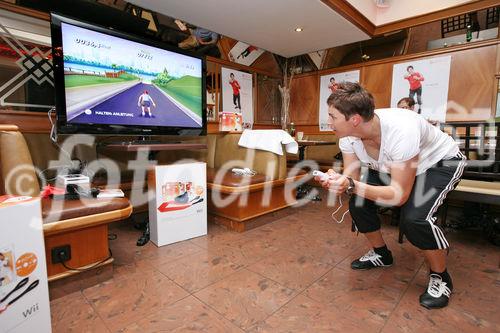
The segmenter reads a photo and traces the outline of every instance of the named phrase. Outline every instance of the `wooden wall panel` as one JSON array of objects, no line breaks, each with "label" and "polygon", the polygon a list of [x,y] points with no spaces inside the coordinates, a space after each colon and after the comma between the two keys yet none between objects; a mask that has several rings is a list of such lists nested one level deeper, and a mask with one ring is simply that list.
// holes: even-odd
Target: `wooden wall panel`
[{"label": "wooden wall panel", "polygon": [[207,123],[207,134],[214,134],[219,133],[219,122],[212,122],[212,121]]},{"label": "wooden wall panel", "polygon": [[489,118],[492,113],[492,97],[493,95],[497,45],[462,51],[452,54],[452,59],[449,84],[447,121],[463,121],[484,120]]},{"label": "wooden wall panel", "polygon": [[298,124],[318,124],[319,90],[319,81],[317,73],[309,76],[294,77],[292,81],[290,96],[290,114],[291,122]]},{"label": "wooden wall panel", "polygon": [[227,60],[229,60],[229,56],[228,56],[231,49],[237,42],[237,41],[231,38],[224,36],[219,40],[218,44],[219,50],[220,50],[222,59]]},{"label": "wooden wall panel", "polygon": [[448,50],[443,49],[415,55],[402,56],[392,59],[381,60],[357,65],[351,65],[339,68],[300,75],[294,79],[290,109],[292,121],[297,125],[297,130],[309,134],[318,133],[318,107],[319,83],[317,79],[312,79],[318,75],[361,69],[361,84],[373,94],[377,108],[390,107],[392,80],[392,70],[394,64],[414,60],[426,59],[439,56],[451,55],[452,59],[449,86],[447,121],[458,121],[485,120],[489,119],[494,111],[492,107],[495,74],[500,74],[500,41],[496,40],[480,45],[476,44]]},{"label": "wooden wall panel", "polygon": [[431,40],[436,40],[441,38],[441,21],[437,21],[431,23],[410,28],[409,36],[410,40],[409,43],[408,54],[411,54],[419,52],[425,52],[427,49],[427,42]]},{"label": "wooden wall panel", "polygon": [[281,106],[281,95],[279,89],[279,85],[282,84],[282,80],[261,75],[257,75],[256,86],[257,93],[256,100],[256,105],[254,117],[254,122],[260,124],[271,124],[278,125],[280,124]]},{"label": "wooden wall panel", "polygon": [[[497,47],[496,56],[496,74],[500,74],[500,44],[497,44],[496,47]],[[499,25],[500,27],[500,23],[499,21]]]},{"label": "wooden wall panel", "polygon": [[281,76],[281,71],[277,62],[275,58],[271,53],[266,51],[252,64],[252,68],[259,69],[270,72],[278,76]]},{"label": "wooden wall panel", "polygon": [[65,272],[67,269],[61,264],[52,264],[51,259],[51,249],[55,247],[66,245],[70,245],[71,249],[71,259],[65,264],[68,266],[78,268],[101,261],[107,258],[109,254],[108,243],[108,224],[97,226],[64,233],[47,236],[45,238],[45,244],[47,267],[47,272],[49,277]]},{"label": "wooden wall panel", "polygon": [[333,131],[320,131],[319,126],[318,124],[308,125],[300,125],[300,124],[294,127],[296,127],[296,132],[303,132],[306,134],[332,134],[332,135],[336,133]]},{"label": "wooden wall panel", "polygon": [[[50,133],[51,126],[49,121],[47,112],[39,112],[17,111],[0,110],[0,124],[12,124],[18,126],[19,130],[26,133]],[[55,116],[53,116],[53,122],[55,122]]]},{"label": "wooden wall panel", "polygon": [[376,108],[382,108],[390,106],[392,78],[392,73],[393,63],[385,63],[376,65],[363,67],[361,71],[361,83],[367,90],[371,92],[374,98]]},{"label": "wooden wall panel", "polygon": [[254,122],[253,129],[281,129],[281,125],[277,124],[267,124],[259,123],[255,123]]}]

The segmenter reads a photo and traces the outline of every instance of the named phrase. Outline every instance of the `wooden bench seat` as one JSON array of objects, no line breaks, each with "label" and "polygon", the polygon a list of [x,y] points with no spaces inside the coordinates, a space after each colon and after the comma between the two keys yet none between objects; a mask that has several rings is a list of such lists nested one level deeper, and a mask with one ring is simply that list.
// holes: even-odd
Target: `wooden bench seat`
[{"label": "wooden bench seat", "polygon": [[[296,176],[273,180],[269,180],[263,175],[257,174],[253,176],[241,176],[233,174],[230,170],[227,170],[220,175],[220,180],[216,177],[219,170],[212,168],[207,168],[207,186],[209,193],[208,209],[211,214],[217,215],[215,222],[221,224],[234,231],[242,232],[261,225],[261,221],[257,221],[256,218],[266,214],[271,213],[295,204],[296,188],[293,184],[304,176],[303,173]],[[223,206],[218,205],[218,200],[229,202]],[[271,191],[270,195],[265,191]]]},{"label": "wooden bench seat", "polygon": [[[113,271],[111,264],[113,260],[109,250],[108,233],[108,223],[127,219],[132,212],[132,207],[128,199],[124,198],[106,199],[96,199],[92,198],[83,200],[62,200],[42,199],[41,203],[48,278],[51,284],[50,292],[52,297],[55,290],[61,296],[65,293],[69,293],[89,287],[112,277]],[[39,196],[40,192],[40,186],[31,155],[23,135],[13,126],[0,125],[0,194],[5,194]],[[52,263],[52,250],[57,247],[70,245],[71,259],[64,263]],[[75,275],[78,274],[78,280],[62,279]],[[17,179],[23,179],[22,184],[17,184]],[[17,170],[18,165],[23,167]],[[38,152],[41,156],[44,152]]]},{"label": "wooden bench seat", "polygon": [[462,179],[457,186],[454,191],[451,192],[448,197],[450,199],[464,200],[468,201],[484,203],[489,204],[495,204],[500,205],[500,182],[491,182],[474,180],[466,179]]},{"label": "wooden bench seat", "polygon": [[122,198],[114,198],[112,199],[87,199],[83,202],[79,200],[62,200],[42,199],[42,214],[48,276],[50,282],[79,273],[75,270],[69,270],[60,263],[53,264],[51,250],[56,247],[67,245],[71,246],[71,259],[65,263],[67,267],[82,269],[90,266],[95,267],[110,264],[114,261],[109,252],[108,237],[108,223],[124,220],[132,214],[132,207],[128,199]]}]

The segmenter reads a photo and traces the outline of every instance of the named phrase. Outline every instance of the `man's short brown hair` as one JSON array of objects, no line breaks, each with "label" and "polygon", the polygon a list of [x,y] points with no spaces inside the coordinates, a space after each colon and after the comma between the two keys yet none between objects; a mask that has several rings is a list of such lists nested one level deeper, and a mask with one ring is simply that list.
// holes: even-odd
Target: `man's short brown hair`
[{"label": "man's short brown hair", "polygon": [[412,108],[414,107],[415,103],[414,99],[413,98],[405,97],[398,101],[397,106],[399,108],[403,108],[406,106]]},{"label": "man's short brown hair", "polygon": [[366,122],[372,119],[374,115],[374,110],[375,108],[373,96],[358,83],[348,82],[341,82],[336,90],[332,93],[327,100],[327,105],[335,108],[344,115],[347,121],[352,115],[359,114]]}]

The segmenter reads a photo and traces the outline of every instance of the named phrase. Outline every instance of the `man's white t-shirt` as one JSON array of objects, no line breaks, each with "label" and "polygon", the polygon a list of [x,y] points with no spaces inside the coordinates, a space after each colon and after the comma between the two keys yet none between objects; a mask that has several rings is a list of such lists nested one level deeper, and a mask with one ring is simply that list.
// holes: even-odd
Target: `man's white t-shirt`
[{"label": "man's white t-shirt", "polygon": [[403,162],[411,159],[417,155],[419,155],[417,174],[421,174],[438,162],[442,160],[450,159],[458,155],[459,151],[458,145],[450,136],[439,129],[431,125],[425,118],[413,111],[395,108],[375,109],[375,114],[379,117],[381,129],[381,143],[378,161],[369,156],[360,138],[350,136],[339,139],[339,147],[343,153],[354,153],[362,163],[367,164],[369,168],[386,173],[390,173],[390,169],[391,163],[398,162]]}]

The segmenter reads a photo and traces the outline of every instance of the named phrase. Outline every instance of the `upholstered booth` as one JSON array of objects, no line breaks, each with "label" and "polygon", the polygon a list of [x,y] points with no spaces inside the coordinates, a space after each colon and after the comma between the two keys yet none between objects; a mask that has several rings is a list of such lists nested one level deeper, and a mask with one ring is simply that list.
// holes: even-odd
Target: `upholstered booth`
[{"label": "upholstered booth", "polygon": [[[43,228],[45,241],[48,275],[51,282],[79,273],[80,271],[68,269],[61,264],[53,264],[51,258],[51,249],[58,246],[67,245],[71,246],[71,259],[65,263],[68,267],[80,269],[91,268],[108,266],[109,277],[113,276],[111,264],[113,260],[108,250],[108,223],[125,219],[132,213],[132,207],[127,199],[123,198],[114,199],[98,199],[74,200],[68,201],[62,200],[42,199],[42,208]],[[22,133],[18,131],[16,126],[6,125],[0,125],[0,194],[5,194],[39,196],[40,192],[40,185],[29,149]],[[41,151],[36,151],[37,155],[41,155]]]},{"label": "upholstered booth", "polygon": [[[317,163],[321,171],[326,171],[333,167],[339,172],[342,162],[342,158],[338,159],[335,157],[339,157],[340,149],[338,143],[338,137],[334,134],[329,133],[325,134],[308,134],[304,135],[303,140],[318,141],[334,142],[334,145],[328,145],[306,146],[304,154],[304,159]],[[296,155],[289,155],[287,158],[289,167],[293,167],[299,160],[298,154]]]},{"label": "upholstered booth", "polygon": [[[231,133],[213,136],[209,139],[207,180],[207,184],[210,194],[210,198],[208,203],[209,213],[216,215],[215,222],[224,225],[230,229],[241,232],[262,224],[264,220],[256,218],[265,214],[271,213],[294,204],[296,192],[294,183],[304,176],[303,174],[296,175],[288,174],[286,162],[286,154],[278,155],[267,151],[245,148],[238,146],[240,134]],[[239,176],[231,173],[232,167],[249,168],[257,172],[254,176]]]}]

